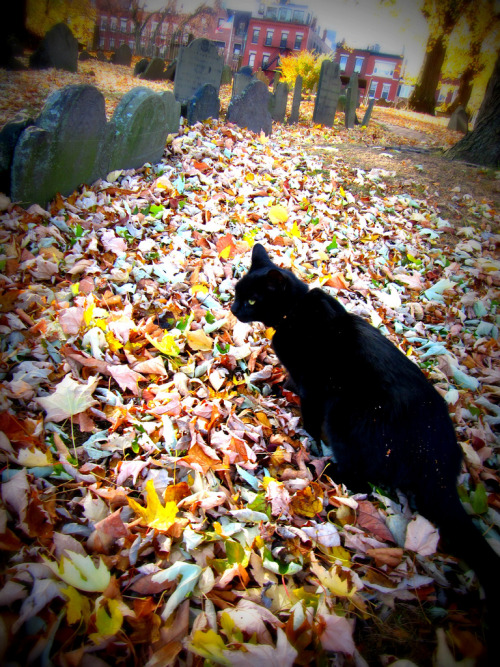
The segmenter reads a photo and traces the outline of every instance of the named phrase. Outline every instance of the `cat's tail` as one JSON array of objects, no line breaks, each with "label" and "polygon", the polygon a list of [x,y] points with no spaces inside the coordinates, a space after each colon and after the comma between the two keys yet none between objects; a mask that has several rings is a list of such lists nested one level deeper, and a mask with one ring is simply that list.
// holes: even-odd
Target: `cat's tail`
[{"label": "cat's tail", "polygon": [[438,527],[446,549],[455,556],[463,560],[469,567],[473,569],[485,594],[486,610],[486,632],[485,636],[488,650],[488,664],[500,666],[500,557],[488,543],[463,506],[456,491],[445,490],[442,498],[437,497],[429,498],[417,497],[417,507],[420,513],[434,523]]}]

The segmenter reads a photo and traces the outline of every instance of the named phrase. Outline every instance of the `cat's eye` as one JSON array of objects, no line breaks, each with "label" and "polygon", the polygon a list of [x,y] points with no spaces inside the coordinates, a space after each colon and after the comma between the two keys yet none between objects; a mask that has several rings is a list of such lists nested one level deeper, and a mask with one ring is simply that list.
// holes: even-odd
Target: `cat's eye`
[{"label": "cat's eye", "polygon": [[256,301],[255,299],[249,299],[248,298],[247,303],[252,306],[255,305]]}]

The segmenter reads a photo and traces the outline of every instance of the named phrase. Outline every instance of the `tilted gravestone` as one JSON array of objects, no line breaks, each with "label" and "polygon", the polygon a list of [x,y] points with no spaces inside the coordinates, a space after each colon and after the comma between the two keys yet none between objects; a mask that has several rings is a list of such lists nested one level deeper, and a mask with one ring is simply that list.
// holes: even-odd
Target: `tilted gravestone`
[{"label": "tilted gravestone", "polygon": [[294,124],[298,122],[299,118],[299,111],[301,99],[302,89],[302,76],[298,75],[295,81],[291,112],[287,122],[290,124]]},{"label": "tilted gravestone", "polygon": [[285,118],[289,89],[288,84],[284,82],[279,82],[276,87],[275,91],[270,100],[270,111],[272,119],[277,122],[283,123]]},{"label": "tilted gravestone", "polygon": [[138,76],[144,72],[145,72],[150,62],[151,61],[147,58],[143,58],[135,64],[134,69],[134,76]]},{"label": "tilted gravestone", "polygon": [[254,79],[250,76],[244,73],[239,72],[234,75],[233,80],[233,84],[231,98],[236,97],[242,94],[243,92],[250,84]]},{"label": "tilted gravestone", "polygon": [[[125,94],[116,108],[107,130],[105,143],[101,151],[99,169],[102,174],[118,169],[139,167],[147,162],[155,163],[159,161],[163,154],[168,133],[177,132],[180,118],[180,104],[175,102],[172,93],[156,93],[149,88],[137,87]],[[175,113],[169,112],[168,106],[175,106]]]},{"label": "tilted gravestone", "polygon": [[447,128],[451,130],[459,131],[465,134],[468,132],[468,115],[462,105],[459,105],[456,109],[452,114],[449,121]]},{"label": "tilted gravestone", "polygon": [[21,134],[28,126],[33,124],[34,120],[26,114],[20,113],[15,116],[12,120],[8,121],[0,131],[0,191],[6,194],[10,192],[11,170],[11,166],[15,147]]},{"label": "tilted gravestone", "polygon": [[248,129],[256,133],[264,132],[267,135],[271,134],[272,128],[272,119],[268,108],[270,95],[268,87],[262,81],[254,80],[247,87],[241,95],[232,98],[229,105],[225,121],[234,123],[240,127]]},{"label": "tilted gravestone", "polygon": [[228,85],[232,83],[233,77],[233,73],[229,65],[224,65],[221,76],[221,85]]},{"label": "tilted gravestone", "polygon": [[362,120],[362,126],[368,126],[371,116],[375,100],[373,97],[372,99],[370,99],[369,103]]},{"label": "tilted gravestone", "polygon": [[353,128],[356,122],[356,110],[359,98],[358,73],[352,73],[349,84],[347,88],[346,95],[345,120],[345,126],[349,129]]},{"label": "tilted gravestone", "polygon": [[216,88],[210,84],[206,84],[201,87],[187,103],[187,112],[186,116],[188,125],[192,125],[197,122],[201,122],[209,118],[218,118],[220,111],[220,101]]},{"label": "tilted gravestone", "polygon": [[111,61],[113,64],[126,66],[130,67],[132,58],[132,52],[128,44],[122,43],[111,57]]},{"label": "tilted gravestone", "polygon": [[156,57],[151,60],[146,69],[139,75],[139,79],[155,81],[164,79],[164,74],[165,62],[162,58]]},{"label": "tilted gravestone", "polygon": [[339,74],[339,64],[326,59],[321,66],[318,88],[313,114],[313,123],[320,124],[329,127],[333,126],[338,99],[340,94],[341,82]]},{"label": "tilted gravestone", "polygon": [[77,72],[78,64],[78,41],[73,35],[69,27],[64,23],[59,23],[52,27],[45,35],[39,47],[30,57],[30,67],[37,69],[46,69],[52,67],[72,72]]},{"label": "tilted gravestone", "polygon": [[11,199],[24,205],[32,203],[46,204],[58,192],[66,196],[74,191],[80,184],[93,182],[99,175],[97,169],[97,158],[106,128],[105,103],[103,94],[94,87],[86,84],[68,86],[51,94],[35,124],[26,128],[17,142],[13,157]]},{"label": "tilted gravestone", "polygon": [[96,54],[97,60],[100,62],[108,62],[108,61],[103,51],[99,49]]},{"label": "tilted gravestone", "polygon": [[191,98],[202,85],[208,83],[215,87],[217,94],[219,93],[222,71],[224,63],[223,58],[219,55],[216,43],[204,38],[194,39],[188,46],[181,48],[177,62],[174,84],[174,95],[177,100],[184,104]]},{"label": "tilted gravestone", "polygon": [[176,59],[173,60],[173,61],[168,64],[165,70],[163,78],[170,81],[174,81],[177,63]]}]

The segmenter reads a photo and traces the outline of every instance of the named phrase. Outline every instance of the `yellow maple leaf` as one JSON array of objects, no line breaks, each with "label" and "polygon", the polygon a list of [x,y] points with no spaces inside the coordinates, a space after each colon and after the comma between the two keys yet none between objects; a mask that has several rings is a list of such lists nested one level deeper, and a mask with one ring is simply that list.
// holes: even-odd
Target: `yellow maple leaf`
[{"label": "yellow maple leaf", "polygon": [[174,338],[171,334],[165,333],[160,340],[153,338],[146,333],[145,336],[149,342],[161,352],[167,356],[171,356],[174,357],[180,355],[180,350],[176,343]]},{"label": "yellow maple leaf", "polygon": [[194,331],[190,331],[186,334],[186,338],[188,343],[192,350],[210,351],[212,349],[214,341],[205,333],[203,329],[199,329]]},{"label": "yellow maple leaf", "polygon": [[178,511],[176,503],[172,501],[166,502],[165,506],[163,506],[155,489],[153,480],[149,480],[146,484],[146,489],[147,499],[145,508],[133,499],[128,498],[129,506],[139,515],[142,524],[156,529],[160,531],[167,531],[173,524]]},{"label": "yellow maple leaf", "polygon": [[296,222],[294,222],[291,228],[286,232],[289,237],[295,237],[301,239],[300,230]]},{"label": "yellow maple leaf", "polygon": [[204,632],[200,630],[196,631],[190,644],[189,647],[193,652],[218,664],[227,665],[231,665],[231,661],[223,655],[227,647],[223,639],[213,630],[209,629],[208,631]]},{"label": "yellow maple leaf", "polygon": [[269,211],[269,220],[274,224],[282,222],[287,222],[289,214],[287,208],[281,205],[276,205],[271,207]]},{"label": "yellow maple leaf", "polygon": [[105,338],[110,350],[114,353],[120,350],[123,346],[123,345],[110,330],[105,333]]},{"label": "yellow maple leaf", "polygon": [[66,615],[67,621],[70,625],[78,622],[81,620],[87,621],[90,616],[90,602],[89,598],[81,594],[73,586],[69,586],[61,591],[68,599],[66,607]]},{"label": "yellow maple leaf", "polygon": [[338,566],[333,566],[329,571],[316,563],[311,565],[311,569],[318,578],[321,584],[331,592],[335,597],[345,597],[350,598],[354,596],[357,590],[349,581],[347,577],[343,579],[338,575]]},{"label": "yellow maple leaf", "polygon": [[[121,610],[119,601],[114,599],[108,599],[106,602],[106,606],[100,605],[96,612],[96,625],[98,632],[90,634],[90,638],[94,643],[99,644],[105,638],[115,636],[120,630],[123,623],[123,615]],[[109,614],[106,607],[109,609]]]},{"label": "yellow maple leaf", "polygon": [[90,303],[88,307],[84,309],[84,321],[87,326],[89,325],[92,319],[95,307],[95,303]]}]

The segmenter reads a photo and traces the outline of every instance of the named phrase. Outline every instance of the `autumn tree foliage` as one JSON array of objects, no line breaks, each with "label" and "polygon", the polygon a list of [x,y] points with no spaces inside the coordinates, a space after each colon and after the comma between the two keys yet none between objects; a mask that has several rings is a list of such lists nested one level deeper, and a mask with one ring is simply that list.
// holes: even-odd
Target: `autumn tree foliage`
[{"label": "autumn tree foliage", "polygon": [[319,81],[320,70],[322,62],[330,57],[326,54],[318,55],[310,51],[306,50],[281,58],[280,68],[281,74],[281,79],[293,86],[298,75],[302,76],[302,84],[304,89],[309,90]]},{"label": "autumn tree foliage", "polygon": [[424,61],[416,86],[409,100],[409,105],[412,110],[435,115],[435,96],[451,33],[457,24],[463,12],[472,4],[477,5],[473,0],[423,0],[422,12],[428,22],[430,34],[428,39]]},{"label": "autumn tree foliage", "polygon": [[500,53],[499,51],[493,73],[489,81],[483,101],[473,131],[464,136],[460,141],[447,151],[446,156],[453,159],[464,160],[471,163],[496,168],[500,167]]},{"label": "autumn tree foliage", "polygon": [[66,23],[74,35],[81,44],[89,44],[92,39],[96,16],[95,3],[90,0],[73,0],[69,2],[65,0],[26,0],[26,27],[28,31],[42,38],[48,30],[60,22]]}]

